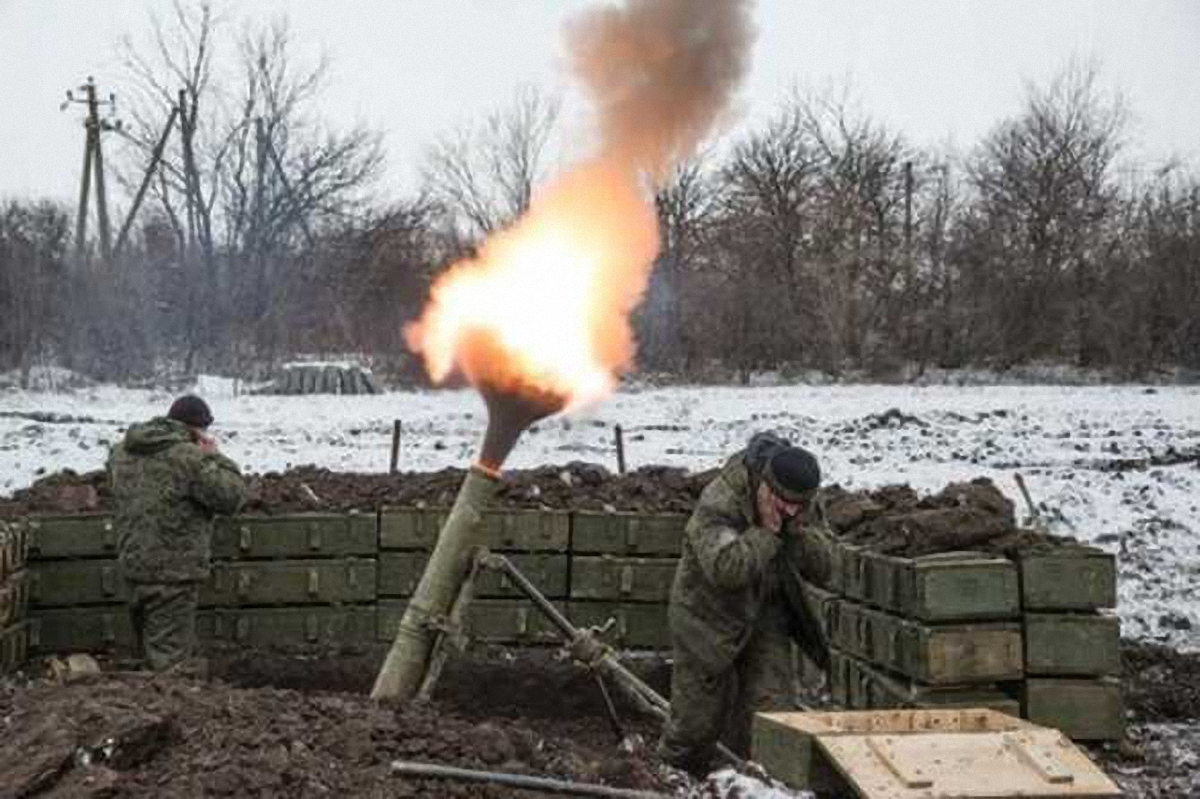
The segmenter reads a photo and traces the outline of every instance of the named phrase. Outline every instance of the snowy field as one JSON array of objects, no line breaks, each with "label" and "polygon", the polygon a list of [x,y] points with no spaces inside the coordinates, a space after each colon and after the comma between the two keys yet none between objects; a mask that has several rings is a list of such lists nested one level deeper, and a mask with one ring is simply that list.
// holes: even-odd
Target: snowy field
[{"label": "snowy field", "polygon": [[[753,388],[672,388],[623,391],[593,410],[544,422],[523,437],[507,466],[522,467],[579,460],[599,462],[615,470],[614,424],[624,427],[628,467],[658,463],[703,470],[717,465],[757,430],[772,428],[819,453],[827,480],[854,489],[904,481],[920,491],[935,491],[952,481],[988,476],[1026,512],[1012,475],[1020,471],[1053,531],[1096,543],[1120,555],[1120,613],[1125,634],[1200,649],[1200,501],[1200,387],[935,386],[793,386]],[[227,381],[203,379],[197,389],[212,403],[222,449],[251,472],[277,471],[308,463],[344,471],[377,472],[387,470],[393,419],[403,420],[401,470],[428,470],[468,464],[482,437],[484,416],[480,399],[466,391],[394,393],[373,396],[235,397]],[[164,413],[172,397],[160,392],[100,387],[57,393],[0,390],[0,494],[10,494],[43,474],[66,468],[83,471],[102,467],[108,446],[127,424]],[[1182,462],[1154,466],[1148,459]]]}]

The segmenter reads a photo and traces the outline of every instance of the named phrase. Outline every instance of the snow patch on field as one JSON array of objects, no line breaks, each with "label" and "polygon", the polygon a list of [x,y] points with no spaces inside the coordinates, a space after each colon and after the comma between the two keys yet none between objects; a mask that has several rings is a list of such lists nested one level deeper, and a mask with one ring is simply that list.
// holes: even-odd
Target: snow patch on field
[{"label": "snow patch on field", "polygon": [[[522,467],[579,460],[599,462],[615,470],[614,426],[623,427],[629,467],[661,463],[697,470],[713,467],[757,430],[774,429],[819,453],[827,481],[855,489],[905,481],[920,491],[937,491],[949,482],[988,476],[1026,512],[1012,476],[1020,471],[1054,532],[1072,534],[1120,555],[1120,613],[1125,634],[1200,649],[1200,605],[1191,600],[1200,586],[1200,388],[1193,386],[793,386],[745,387],[679,387],[625,390],[594,409],[540,423],[522,438],[508,466]],[[421,471],[467,465],[479,446],[486,416],[480,399],[471,391],[429,391],[350,396],[257,396],[236,393],[230,381],[206,378],[196,388],[212,402],[221,448],[251,472],[279,471],[305,463],[353,473],[386,471],[394,419],[403,421],[401,469]],[[165,412],[172,398],[166,392],[98,386],[57,393],[0,389],[0,494],[8,494],[50,471],[98,469],[127,425]]]}]

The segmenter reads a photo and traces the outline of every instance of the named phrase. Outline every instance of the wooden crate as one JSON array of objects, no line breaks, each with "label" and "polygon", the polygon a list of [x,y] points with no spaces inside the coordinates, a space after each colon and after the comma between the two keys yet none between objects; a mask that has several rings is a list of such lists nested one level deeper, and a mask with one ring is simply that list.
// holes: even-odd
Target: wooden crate
[{"label": "wooden crate", "polygon": [[[483,511],[479,543],[495,551],[567,552],[569,548],[571,522],[570,513],[563,511],[549,511],[497,509]],[[431,551],[449,513],[448,509],[389,508],[383,510],[380,516],[379,545],[381,549],[401,549]]]},{"label": "wooden crate", "polygon": [[1117,596],[1116,557],[1097,548],[1078,545],[1055,547],[1022,553],[1018,561],[1020,579],[1022,608],[1027,611],[1088,611],[1116,606]]},{"label": "wooden crate", "polygon": [[570,595],[571,599],[636,601],[666,603],[669,597],[677,566],[677,559],[632,558],[607,555],[603,556],[576,556],[572,557]]},{"label": "wooden crate", "polygon": [[1067,679],[1032,677],[1026,679],[1021,692],[1022,715],[1033,722],[1058,729],[1074,740],[1098,741],[1103,740],[1117,740],[1123,737],[1125,729],[1124,706],[1118,680],[1110,678],[1082,679]]},{"label": "wooden crate", "polygon": [[584,554],[590,553],[635,556],[679,556],[688,518],[687,514],[648,514],[625,512],[606,513],[581,511],[572,514],[572,552]]},{"label": "wooden crate", "polygon": [[838,648],[890,671],[927,684],[938,685],[1018,679],[1023,675],[1022,634],[1020,623],[1002,622],[964,624],[930,624],[903,618],[848,601],[837,603],[833,618],[830,640]]},{"label": "wooden crate", "polygon": [[[378,591],[379,597],[405,597],[413,594],[423,574],[430,555],[424,551],[385,551],[380,553]],[[569,555],[562,553],[514,553],[506,556],[546,597],[554,599],[565,599],[568,594]],[[523,597],[524,595],[503,572],[484,568],[477,573],[474,586],[474,596],[481,598]]]},{"label": "wooden crate", "polygon": [[1094,676],[1117,675],[1121,671],[1120,648],[1120,626],[1117,617],[1096,614],[1026,613],[1024,617],[1025,669],[1028,674],[1046,676]]},{"label": "wooden crate", "polygon": [[377,515],[372,513],[326,514],[310,513],[279,516],[240,516],[218,520],[214,528],[213,557],[217,559],[374,556],[377,550]]}]

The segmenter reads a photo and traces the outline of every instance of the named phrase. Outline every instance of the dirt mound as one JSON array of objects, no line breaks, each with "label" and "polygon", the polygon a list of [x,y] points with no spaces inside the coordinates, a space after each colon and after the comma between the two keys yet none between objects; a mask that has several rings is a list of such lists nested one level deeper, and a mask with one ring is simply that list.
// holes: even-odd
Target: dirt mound
[{"label": "dirt mound", "polygon": [[1008,556],[1028,548],[1060,545],[1068,540],[1017,527],[1013,503],[986,477],[967,482],[951,483],[938,493],[922,497],[908,485],[894,485],[871,491],[848,492],[835,485],[826,491],[824,497],[825,514],[829,524],[843,541],[891,555],[913,557],[949,551],[979,551]]},{"label": "dirt mound", "polygon": [[[296,691],[271,687],[247,688],[168,676],[110,673],[61,685],[39,680],[28,686],[0,685],[0,798],[49,791],[55,796],[160,796],[164,795],[265,796],[325,795],[358,796],[514,797],[528,794],[495,787],[391,777],[388,766],[396,758],[464,767],[543,775],[645,789],[662,788],[649,756],[621,752],[603,718],[581,716],[553,719],[487,718],[457,700],[452,682],[433,704],[397,707],[373,702],[361,694]],[[476,672],[472,697],[494,672]],[[523,673],[539,674],[537,664],[521,663]]]},{"label": "dirt mound", "polygon": [[1125,677],[1123,692],[1127,707],[1139,722],[1179,721],[1200,719],[1200,653],[1183,653],[1161,645],[1130,640],[1122,640],[1122,664]]},{"label": "dirt mound", "polygon": [[[690,473],[683,469],[657,466],[644,467],[620,476],[597,464],[574,462],[563,465],[508,471],[495,503],[500,507],[563,510],[631,511],[649,513],[689,513],[704,486],[712,479],[714,472]],[[452,468],[430,473],[374,474],[338,472],[306,465],[284,472],[248,476],[245,513],[266,515],[315,511],[336,512],[355,510],[369,511],[380,506],[450,507],[466,472]],[[102,470],[81,475],[67,470],[41,479],[0,502],[0,517],[33,513],[70,513],[111,509],[111,499]]]}]

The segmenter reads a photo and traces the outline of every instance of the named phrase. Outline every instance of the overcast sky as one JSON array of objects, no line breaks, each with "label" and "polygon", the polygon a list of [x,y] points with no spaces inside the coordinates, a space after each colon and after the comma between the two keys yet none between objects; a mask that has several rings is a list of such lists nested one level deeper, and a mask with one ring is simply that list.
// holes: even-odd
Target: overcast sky
[{"label": "overcast sky", "polygon": [[[1200,0],[758,0],[754,10],[757,33],[749,78],[741,93],[731,135],[769,117],[792,86],[821,88],[849,83],[862,108],[918,143],[969,146],[1002,117],[1018,109],[1025,80],[1045,81],[1073,58],[1098,60],[1105,86],[1124,92],[1135,114],[1128,133],[1136,160],[1154,167],[1174,155],[1200,162]],[[215,0],[226,23],[236,26],[246,19],[287,13],[299,45],[310,53],[327,52],[334,72],[323,107],[334,121],[363,120],[384,132],[389,159],[388,183],[398,192],[413,188],[423,147],[434,137],[510,98],[518,85],[533,84],[568,92],[561,31],[565,22],[592,0]],[[63,92],[93,74],[105,92],[119,89],[124,79],[114,45],[124,32],[144,37],[148,10],[167,11],[171,0],[0,0],[0,196],[51,196],[72,201],[77,191],[83,147],[80,108],[59,112]],[[567,116],[567,136],[577,116]]]}]

